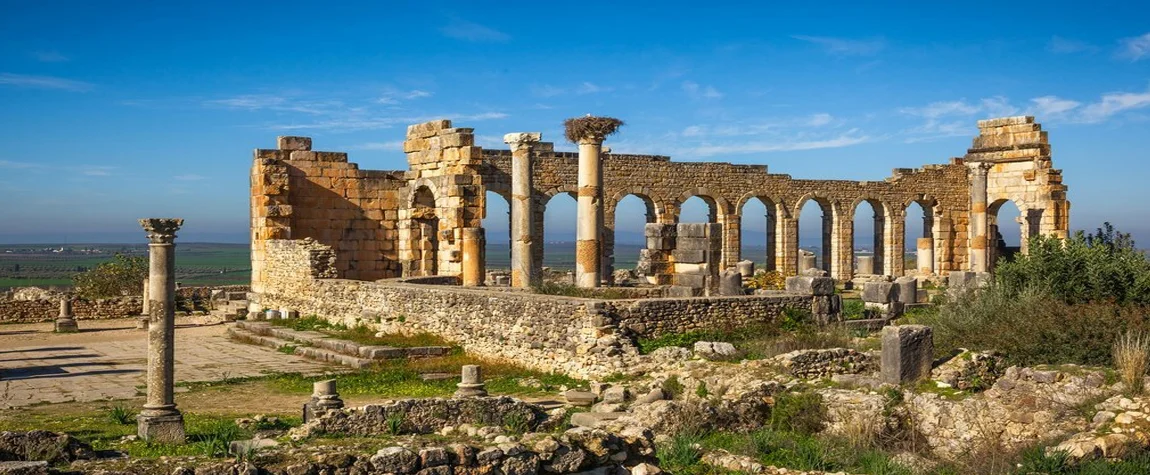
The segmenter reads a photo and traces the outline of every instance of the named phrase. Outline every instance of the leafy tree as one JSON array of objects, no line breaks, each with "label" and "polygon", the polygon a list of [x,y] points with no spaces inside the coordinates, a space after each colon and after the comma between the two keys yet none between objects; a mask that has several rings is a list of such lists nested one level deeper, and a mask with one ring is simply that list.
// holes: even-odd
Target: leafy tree
[{"label": "leafy tree", "polygon": [[1150,304],[1150,262],[1142,251],[1138,250],[1129,234],[1117,232],[1110,223],[1105,223],[1095,233],[1088,235],[1081,231],[1066,240],[1043,236],[1035,236],[1030,239],[1028,253],[998,264],[995,274],[995,283],[1009,295],[1019,295],[1026,291],[1042,293],[1069,303],[1106,302],[1145,305]]},{"label": "leafy tree", "polygon": [[148,258],[141,256],[127,256],[117,253],[112,260],[100,264],[88,271],[73,276],[75,291],[80,297],[88,299],[116,297],[126,295],[136,295],[142,291],[142,282],[148,275]]}]

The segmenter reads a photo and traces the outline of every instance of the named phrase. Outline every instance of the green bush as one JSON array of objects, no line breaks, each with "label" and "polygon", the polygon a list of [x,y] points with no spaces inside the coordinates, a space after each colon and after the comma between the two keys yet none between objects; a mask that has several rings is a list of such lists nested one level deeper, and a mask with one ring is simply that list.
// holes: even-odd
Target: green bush
[{"label": "green bush", "polygon": [[961,297],[930,312],[920,312],[906,319],[910,322],[927,325],[933,328],[936,354],[942,356],[961,348],[1002,351],[1011,364],[1026,365],[1071,363],[1093,365],[1109,365],[1113,363],[1112,347],[1118,337],[1128,330],[1137,331],[1150,329],[1143,307],[1102,303],[1069,304],[1045,294],[1027,291],[1015,296],[995,285],[984,291]]},{"label": "green bush", "polygon": [[771,408],[770,427],[775,430],[805,434],[813,434],[819,432],[823,429],[827,414],[820,394],[813,392],[787,392],[775,396],[775,405]]},{"label": "green bush", "polygon": [[1040,292],[1068,303],[1107,302],[1144,305],[1150,304],[1150,263],[1144,253],[1136,248],[1129,234],[1118,232],[1107,222],[1093,234],[1087,235],[1081,231],[1065,240],[1039,235],[1028,240],[1028,254],[1018,256],[1012,261],[999,262],[995,272],[995,283],[1009,295],[1020,295],[1026,292]]},{"label": "green bush", "polygon": [[852,320],[865,319],[866,317],[865,304],[861,299],[843,299],[842,302],[841,312],[842,316],[845,320]]},{"label": "green bush", "polygon": [[148,277],[148,258],[141,256],[127,256],[117,253],[111,261],[102,263],[85,272],[78,274],[73,277],[74,290],[80,298],[93,299],[117,297],[127,295],[141,295],[143,280]]}]

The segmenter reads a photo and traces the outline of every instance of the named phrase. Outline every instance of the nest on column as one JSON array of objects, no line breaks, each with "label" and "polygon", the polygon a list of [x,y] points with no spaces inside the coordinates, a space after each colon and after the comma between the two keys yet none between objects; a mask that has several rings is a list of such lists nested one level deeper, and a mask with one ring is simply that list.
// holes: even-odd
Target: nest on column
[{"label": "nest on column", "polygon": [[571,118],[564,120],[565,136],[569,142],[578,144],[580,140],[587,138],[595,138],[601,140],[617,131],[624,123],[622,120],[610,117],[599,117],[588,115],[584,117]]}]

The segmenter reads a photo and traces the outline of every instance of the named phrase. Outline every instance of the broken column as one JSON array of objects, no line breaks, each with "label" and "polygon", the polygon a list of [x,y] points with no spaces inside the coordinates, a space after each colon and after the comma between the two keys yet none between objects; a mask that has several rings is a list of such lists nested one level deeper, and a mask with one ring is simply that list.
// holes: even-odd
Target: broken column
[{"label": "broken column", "polygon": [[601,235],[604,221],[603,198],[603,180],[601,154],[604,138],[615,132],[623,122],[617,119],[605,117],[593,117],[589,115],[585,117],[569,119],[565,122],[567,139],[578,144],[579,158],[577,183],[576,276],[576,285],[585,288],[600,286],[602,263],[602,250]]},{"label": "broken column", "polygon": [[463,365],[461,372],[461,382],[457,384],[457,390],[454,394],[455,398],[474,397],[484,397],[488,395],[483,380],[480,366],[476,365]]},{"label": "broken column", "polygon": [[815,269],[817,265],[815,254],[805,250],[800,250],[799,253],[800,254],[799,259],[798,272],[801,274],[811,269]]},{"label": "broken column", "polygon": [[988,268],[987,246],[989,245],[988,234],[987,197],[988,172],[991,164],[984,162],[976,162],[970,164],[969,170],[971,186],[970,197],[971,195],[970,228],[969,232],[970,240],[970,265],[969,270],[973,272],[986,272]]},{"label": "broken column", "polygon": [[318,381],[313,383],[313,393],[309,402],[304,405],[303,418],[304,422],[314,419],[330,410],[336,410],[344,407],[344,402],[338,395],[336,380],[330,379],[328,380]]},{"label": "broken column", "polygon": [[856,273],[860,275],[873,275],[875,268],[874,266],[875,262],[873,254],[872,256],[857,256],[857,260]]},{"label": "broken column", "polygon": [[59,314],[54,327],[55,332],[60,333],[71,333],[78,332],[78,326],[73,314],[71,298],[68,296],[63,296],[60,301]]},{"label": "broken column", "polygon": [[817,270],[810,270],[800,275],[787,277],[783,288],[788,292],[811,296],[811,312],[814,319],[821,324],[837,321],[841,318],[841,296],[835,294],[835,282],[833,278],[827,277],[825,271]]},{"label": "broken column", "polygon": [[719,295],[724,296],[739,296],[744,295],[742,284],[742,275],[737,269],[726,269],[720,272],[718,290]]},{"label": "broken column", "polygon": [[485,233],[482,227],[461,228],[462,286],[483,286],[485,278]]},{"label": "broken column", "polygon": [[672,224],[649,223],[645,225],[644,232],[646,242],[645,255],[647,259],[647,267],[645,276],[648,283],[654,285],[672,285],[674,276],[674,269],[670,260],[671,254],[676,246],[676,226]]},{"label": "broken column", "polygon": [[933,273],[934,260],[933,245],[933,239],[928,237],[918,238],[916,242],[916,258],[918,271],[923,274],[929,274]]},{"label": "broken column", "polygon": [[722,251],[722,225],[715,223],[681,223],[676,226],[674,248],[671,252],[674,274],[671,288],[668,295],[676,297],[708,296],[718,294],[719,269]]},{"label": "broken column", "polygon": [[895,283],[887,281],[869,281],[864,284],[862,298],[865,308],[873,310],[883,318],[890,319],[903,315],[904,305],[898,298],[898,287]]},{"label": "broken column", "polygon": [[929,376],[931,371],[933,356],[932,328],[921,325],[885,326],[882,331],[881,368],[881,375],[884,383],[895,384],[910,383]]},{"label": "broken column", "polygon": [[519,288],[538,287],[542,282],[541,264],[535,261],[533,233],[535,226],[535,209],[533,197],[533,184],[532,180],[534,147],[541,139],[541,133],[513,133],[504,135],[504,142],[509,144],[512,153],[511,168],[511,201],[510,205],[511,233],[511,286]]},{"label": "broken column", "polygon": [[742,277],[746,278],[750,278],[754,276],[754,262],[750,260],[742,260],[737,263],[737,267],[738,271]]},{"label": "broken column", "polygon": [[918,278],[906,276],[896,279],[894,282],[897,288],[897,300],[903,304],[904,309],[909,305],[918,303]]},{"label": "broken column", "polygon": [[183,418],[174,401],[174,367],[175,245],[176,231],[182,226],[183,220],[176,218],[150,218],[139,220],[141,226],[148,232],[150,257],[149,272],[149,305],[147,399],[138,417],[138,434],[143,440],[169,443],[183,443],[185,439]]},{"label": "broken column", "polygon": [[149,326],[149,318],[150,313],[149,306],[149,300],[150,296],[148,279],[143,279],[143,288],[142,292],[143,298],[141,315],[137,320],[137,329],[147,330]]}]

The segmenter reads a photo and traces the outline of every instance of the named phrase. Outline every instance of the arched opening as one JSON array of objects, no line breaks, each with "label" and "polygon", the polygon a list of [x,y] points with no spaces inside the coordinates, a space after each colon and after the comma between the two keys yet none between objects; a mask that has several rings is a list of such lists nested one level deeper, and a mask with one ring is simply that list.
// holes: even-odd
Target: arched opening
[{"label": "arched opening", "polygon": [[576,228],[577,205],[576,196],[572,193],[559,193],[547,200],[543,207],[543,230],[544,242],[542,246],[542,265],[549,268],[553,271],[574,272],[575,268]]},{"label": "arched opening", "polygon": [[[853,231],[854,263],[854,275],[887,275],[885,264],[887,260],[887,251],[885,247],[886,218],[883,205],[875,200],[867,199],[859,202],[854,209]],[[869,212],[864,211],[869,207]]]},{"label": "arched opening", "polygon": [[906,264],[905,268],[919,274],[932,274],[936,273],[934,245],[934,228],[933,203],[915,201],[907,206],[905,214],[904,240],[905,246],[904,252]]},{"label": "arched opening", "polygon": [[747,201],[739,211],[741,217],[740,244],[742,258],[753,261],[756,267],[769,271],[778,270],[775,231],[777,222],[776,205],[772,200],[762,197],[758,197]]},{"label": "arched opening", "polygon": [[1013,201],[1006,199],[1000,199],[991,204],[987,211],[987,217],[988,225],[987,230],[988,244],[987,261],[991,270],[998,261],[1003,258],[1010,259],[1021,250],[1025,224],[1020,210]]},{"label": "arched opening", "polygon": [[485,196],[485,212],[482,224],[485,230],[486,245],[485,250],[485,263],[488,270],[509,270],[511,261],[510,216],[509,201],[503,196],[498,193],[488,190]]},{"label": "arched opening", "polygon": [[628,194],[617,202],[614,211],[614,224],[611,245],[610,257],[614,269],[635,269],[644,258],[646,246],[645,234],[645,224],[657,222],[657,213],[653,202],[649,197],[633,194]]},{"label": "arched opening", "polygon": [[437,269],[439,245],[438,233],[439,229],[439,221],[435,211],[436,198],[430,188],[421,185],[414,193],[412,203],[412,236],[413,244],[412,249],[415,255],[414,273],[420,276],[431,276],[437,274]]},{"label": "arched opening", "polygon": [[692,196],[681,203],[677,223],[718,223],[718,210],[714,200],[712,198],[703,196]]},{"label": "arched opening", "polygon": [[800,273],[808,268],[818,268],[831,274],[833,222],[833,211],[829,202],[819,199],[805,199],[800,205],[797,218],[798,220],[797,267]]}]

